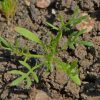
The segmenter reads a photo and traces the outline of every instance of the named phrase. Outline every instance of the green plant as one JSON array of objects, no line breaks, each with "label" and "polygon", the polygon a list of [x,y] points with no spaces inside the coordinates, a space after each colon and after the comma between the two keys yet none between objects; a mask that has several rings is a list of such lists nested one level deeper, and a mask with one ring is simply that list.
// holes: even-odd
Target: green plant
[{"label": "green plant", "polygon": [[[67,74],[68,74],[71,79],[77,84],[79,85],[81,84],[80,80],[78,76],[77,69],[77,63],[78,62],[74,61],[71,63],[66,62],[68,63],[66,63],[62,61],[62,60],[57,57],[58,52],[57,50],[57,46],[62,36],[62,32],[60,31],[56,37],[51,37],[51,39],[50,44],[47,45],[40,40],[36,35],[29,31],[23,28],[17,27],[16,26],[16,31],[18,32],[23,36],[39,44],[44,48],[44,52],[43,55],[33,54],[32,54],[28,52],[24,52],[24,49],[20,50],[20,46],[17,46],[10,43],[6,40],[4,38],[0,37],[0,43],[2,47],[6,49],[11,51],[12,52],[17,55],[19,54],[20,56],[24,56],[24,61],[19,61],[19,63],[28,69],[28,73],[16,70],[13,70],[9,72],[13,74],[18,74],[21,76],[19,77],[13,81],[11,85],[18,85],[21,81],[25,80],[27,83],[27,87],[30,87],[32,83],[32,82],[29,76],[32,75],[35,81],[38,82],[38,77],[34,70],[38,70],[37,69],[42,67],[43,65],[46,66],[48,72],[52,72],[53,68],[56,67],[58,69],[62,70]],[[42,59],[42,61],[40,64],[36,64],[32,69],[31,67],[27,62],[29,58],[33,58],[31,57]]]},{"label": "green plant", "polygon": [[28,48],[21,47],[19,42],[18,41],[17,39],[14,44],[12,43],[11,43],[4,38],[2,37],[0,37],[0,45],[5,49],[10,51],[14,54],[19,56],[23,56],[25,54],[23,53],[28,53],[29,52]]},{"label": "green plant", "polygon": [[27,88],[28,88],[32,85],[32,81],[30,77],[31,75],[38,84],[39,79],[38,81],[38,77],[35,71],[36,69],[40,67],[41,66],[36,64],[34,67],[32,67],[24,61],[19,61],[21,65],[22,64],[25,68],[29,69],[28,70],[27,74],[26,72],[24,72],[17,70],[13,70],[9,72],[12,74],[16,74],[21,76],[19,77],[12,82],[11,85],[16,86],[17,85],[24,80],[25,82],[26,80]]},{"label": "green plant", "polygon": [[[28,52],[27,53],[21,52],[20,54],[24,56],[24,61],[19,61],[20,63],[21,64],[29,70],[27,73],[25,73],[21,71],[14,70],[10,71],[10,73],[22,75],[11,83],[13,84],[11,85],[18,85],[21,81],[25,79],[27,82],[28,88],[31,84],[32,83],[30,77],[29,79],[29,75],[35,73],[34,71],[33,73],[34,69],[35,68],[37,71],[38,65],[41,69],[42,66],[45,66],[48,72],[52,72],[53,68],[56,67],[58,69],[62,70],[67,74],[68,74],[71,79],[77,84],[80,85],[81,83],[81,82],[78,76],[77,67],[77,62],[73,61],[72,63],[64,62],[60,59],[57,56],[57,55],[60,51],[57,49],[58,45],[59,42],[62,36],[62,30],[59,30],[59,31],[56,37],[51,37],[50,42],[51,43],[47,44],[44,43],[33,33],[24,28],[16,27],[16,29],[15,30],[23,36],[30,40],[39,44],[44,50],[43,54],[41,55],[36,54],[32,54]],[[13,52],[17,51],[16,53],[17,55],[17,52],[20,52],[18,46],[17,49],[17,50],[12,49],[15,48],[16,48],[16,46],[12,46],[12,44],[11,44],[4,39],[5,38],[0,37],[0,43],[4,48]],[[34,68],[31,69],[30,65],[27,64],[28,59],[32,57],[42,59],[40,64],[36,64],[36,67],[32,67]],[[33,76],[36,82],[37,82],[38,78],[36,74],[34,75]]]},{"label": "green plant", "polygon": [[0,0],[0,9],[4,14],[8,21],[9,17],[13,17],[13,16],[15,13],[16,8],[17,4],[17,0]]},{"label": "green plant", "polygon": [[2,48],[8,50],[13,54],[17,55],[18,56],[23,56],[24,61],[19,61],[20,64],[27,69],[29,70],[26,72],[21,71],[17,70],[8,71],[10,72],[8,73],[20,75],[18,78],[13,81],[11,85],[17,85],[24,80],[25,80],[28,88],[31,86],[32,82],[30,78],[31,75],[38,84],[38,77],[35,71],[36,70],[42,65],[40,64],[37,65],[37,62],[34,67],[32,67],[27,63],[26,63],[31,57],[40,58],[42,57],[42,55],[38,55],[30,54],[29,50],[27,49],[29,48],[23,48],[25,47],[22,48],[19,44],[18,40],[15,41],[15,44],[13,44],[6,40],[5,38],[1,37],[0,38],[0,46],[4,47]]},{"label": "green plant", "polygon": [[[80,85],[81,83],[81,82],[78,75],[77,68],[77,61],[74,61],[70,63],[66,62],[64,62],[56,55],[61,51],[59,51],[57,47],[58,47],[58,43],[59,43],[62,36],[62,30],[59,30],[58,34],[56,35],[58,36],[52,37],[51,36],[50,43],[48,44],[46,44],[41,41],[38,37],[36,37],[38,36],[24,28],[16,27],[15,30],[23,36],[28,39],[37,43],[42,47],[44,51],[42,55],[27,54],[25,56],[27,55],[27,57],[32,57],[40,59],[42,59],[40,63],[41,64],[40,68],[43,66],[45,66],[48,72],[52,72],[54,68],[62,70],[67,74],[68,74],[68,75],[76,84]],[[25,62],[28,60],[24,60]],[[23,65],[22,62],[21,64]]]},{"label": "green plant", "polygon": [[[38,76],[36,72],[39,69],[37,68],[41,68],[45,66],[47,72],[52,72],[54,68],[61,70],[69,76],[71,80],[75,82],[78,86],[79,84],[80,86],[81,82],[79,78],[77,69],[78,65],[78,61],[66,62],[64,62],[60,57],[59,59],[58,54],[67,48],[75,49],[75,45],[77,44],[81,44],[89,46],[90,46],[94,45],[92,43],[87,41],[83,41],[79,40],[79,36],[83,34],[85,31],[85,29],[84,29],[80,31],[75,31],[68,34],[68,41],[65,42],[65,45],[62,46],[60,50],[58,47],[58,45],[61,39],[63,34],[66,33],[71,32],[69,31],[73,30],[74,26],[82,21],[86,19],[86,16],[83,16],[78,18],[78,9],[75,9],[74,14],[73,14],[71,19],[67,22],[64,22],[62,17],[60,16],[61,25],[58,27],[55,26],[49,23],[47,23],[50,27],[57,31],[57,35],[56,36],[52,36],[50,33],[50,42],[48,43],[47,44],[40,40],[36,34],[31,32],[24,28],[18,27],[15,28],[15,31],[19,33],[22,37],[23,36],[29,40],[36,43],[43,48],[43,51],[41,55],[39,54],[31,54],[29,51],[29,50],[21,48],[20,47],[17,42],[14,44],[18,44],[16,45],[14,45],[5,40],[4,38],[0,37],[0,43],[5,49],[9,50],[14,53],[24,57],[24,59],[23,61],[19,61],[19,63],[23,66],[29,70],[27,72],[23,72],[18,70],[14,70],[10,71],[10,73],[15,74],[21,75],[11,83],[13,84],[11,85],[18,85],[21,81],[25,80],[28,87],[30,87],[32,83],[30,76],[32,76],[37,83],[39,81]],[[38,63],[34,64],[36,65],[32,67],[26,62],[31,58],[36,58],[40,60],[40,64]]]},{"label": "green plant", "polygon": [[75,45],[78,44],[88,46],[93,46],[93,43],[89,41],[84,41],[79,39],[79,36],[85,33],[86,29],[81,29],[83,30],[79,31],[74,30],[75,26],[84,20],[87,20],[87,16],[79,16],[79,9],[77,6],[74,11],[74,13],[71,18],[70,18],[68,22],[64,22],[63,18],[64,19],[62,16],[59,16],[59,17],[61,24],[59,27],[57,27],[47,22],[46,24],[52,28],[53,29],[57,31],[59,31],[59,29],[61,29],[63,34],[67,34],[68,38],[68,39],[65,44],[62,48],[62,50],[67,48],[74,49],[75,49]]}]

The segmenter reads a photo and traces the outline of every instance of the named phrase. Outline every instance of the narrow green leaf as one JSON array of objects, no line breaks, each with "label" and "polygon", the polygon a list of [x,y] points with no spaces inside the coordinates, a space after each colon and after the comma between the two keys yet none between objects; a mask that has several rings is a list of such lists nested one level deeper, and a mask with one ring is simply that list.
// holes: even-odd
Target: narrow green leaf
[{"label": "narrow green leaf", "polygon": [[[77,62],[73,62],[73,66],[69,65],[71,64],[65,63],[63,62],[58,59],[55,59],[58,69],[59,67],[61,71],[62,70],[69,76],[71,80],[75,82],[77,85],[81,85],[81,82],[79,78],[76,70],[75,71],[76,63]],[[74,67],[74,65],[75,65],[75,66]]]},{"label": "narrow green leaf", "polygon": [[32,82],[30,78],[28,77],[26,78],[27,84],[27,88],[29,88],[32,84]]},{"label": "narrow green leaf", "polygon": [[61,71],[62,69],[65,73],[70,67],[71,66],[67,63],[63,62],[62,61],[58,59],[54,59],[55,63],[56,61],[57,66]]},{"label": "narrow green leaf", "polygon": [[58,31],[59,30],[58,27],[55,26],[48,22],[46,22],[47,25],[53,29]]},{"label": "narrow green leaf", "polygon": [[75,47],[73,42],[69,42],[68,46],[69,46],[70,49],[75,50]]},{"label": "narrow green leaf", "polygon": [[71,33],[69,37],[72,37],[76,35],[77,34],[79,33],[76,31],[75,31]]},{"label": "narrow green leaf", "polygon": [[16,32],[17,32],[21,35],[30,40],[37,43],[42,44],[41,40],[40,40],[36,34],[31,32],[28,30],[24,28],[18,27],[15,28]]},{"label": "narrow green leaf", "polygon": [[23,61],[19,61],[20,63],[21,64],[29,70],[31,70],[31,66],[25,62]]},{"label": "narrow green leaf", "polygon": [[69,74],[76,75],[74,74],[78,74],[77,68],[78,68],[77,60],[70,63],[70,68],[68,70]]},{"label": "narrow green leaf", "polygon": [[94,44],[92,42],[88,41],[80,41],[81,46],[82,45],[89,46],[93,46]]},{"label": "narrow green leaf", "polygon": [[83,29],[79,31],[76,36],[78,37],[79,36],[86,32],[86,29]]},{"label": "narrow green leaf", "polygon": [[0,44],[5,48],[9,48],[7,49],[11,50],[11,44],[2,37],[0,37]]},{"label": "narrow green leaf", "polygon": [[37,74],[35,72],[31,71],[33,77],[36,82],[38,83],[39,81]]},{"label": "narrow green leaf", "polygon": [[37,65],[37,62],[34,67],[32,69],[33,71],[41,67],[43,64],[41,63]]},{"label": "narrow green leaf", "polygon": [[87,31],[85,30],[87,29],[83,29],[79,31],[74,37],[73,41],[74,43],[77,42],[78,37]]},{"label": "narrow green leaf", "polygon": [[71,63],[71,67],[73,68],[78,67],[78,61],[76,60],[72,62]]},{"label": "narrow green leaf", "polygon": [[13,86],[18,86],[19,84],[20,83],[24,80],[25,76],[24,75],[14,80],[11,84]]},{"label": "narrow green leaf", "polygon": [[24,54],[24,55],[29,57],[30,59],[31,57],[38,58],[44,58],[44,55],[32,54]]},{"label": "narrow green leaf", "polygon": [[87,16],[81,16],[81,17],[74,19],[73,23],[72,21],[73,26],[74,26],[80,23],[81,21],[86,20]]},{"label": "narrow green leaf", "polygon": [[14,74],[24,75],[25,73],[22,72],[18,70],[11,70],[13,71],[9,71],[9,73]]},{"label": "narrow green leaf", "polygon": [[76,7],[74,10],[74,12],[70,19],[66,24],[66,25],[70,25],[73,24],[73,23],[78,16],[79,12],[79,7]]},{"label": "narrow green leaf", "polygon": [[78,75],[77,74],[75,75],[71,75],[69,76],[72,80],[74,82],[78,85],[81,85],[81,81]]},{"label": "narrow green leaf", "polygon": [[56,48],[62,36],[62,31],[60,29],[56,37],[52,40],[51,41],[50,45],[52,50],[54,51],[52,52],[56,52],[57,51]]}]

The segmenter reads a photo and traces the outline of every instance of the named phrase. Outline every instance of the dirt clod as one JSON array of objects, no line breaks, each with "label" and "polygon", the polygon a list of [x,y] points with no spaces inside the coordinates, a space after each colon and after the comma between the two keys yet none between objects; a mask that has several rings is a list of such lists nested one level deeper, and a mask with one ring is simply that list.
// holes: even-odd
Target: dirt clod
[{"label": "dirt clod", "polygon": [[[70,19],[75,7],[78,6],[81,13],[82,12],[84,13],[81,15],[87,15],[88,17],[86,21],[84,21],[76,26],[77,30],[81,31],[79,30],[86,28],[87,32],[86,33],[90,32],[90,34],[84,34],[79,38],[82,40],[90,41],[94,43],[93,47],[88,47],[76,45],[75,47],[75,51],[69,49],[63,52],[62,50],[57,56],[63,61],[66,62],[71,62],[76,59],[78,60],[79,75],[82,82],[81,86],[78,86],[70,80],[66,73],[63,73],[63,72],[59,70],[58,72],[55,67],[53,72],[47,74],[45,71],[40,72],[44,74],[39,74],[39,83],[32,82],[32,86],[33,88],[34,85],[35,89],[31,88],[27,90],[25,86],[26,86],[26,82],[24,81],[18,86],[14,86],[9,85],[16,77],[16,75],[11,75],[7,72],[14,69],[18,69],[20,71],[24,69],[22,65],[21,67],[18,60],[23,60],[23,57],[16,57],[18,56],[12,54],[11,52],[0,47],[0,100],[36,100],[43,100],[52,100],[65,100],[100,100],[100,0],[17,0],[18,4],[15,16],[11,19],[9,24],[6,23],[6,20],[0,11],[0,36],[4,37],[5,38],[12,43],[14,43],[17,37],[20,42],[21,47],[25,47],[29,48],[30,52],[38,54],[42,54],[44,53],[43,48],[42,48],[37,44],[30,41],[25,38],[21,37],[17,32],[13,31],[14,27],[18,26],[26,28],[32,32],[37,34],[38,37],[45,43],[49,44],[50,42],[50,37],[48,33],[52,34],[52,36],[56,36],[57,31],[54,30],[46,25],[46,22],[50,22],[52,24],[56,26],[60,26],[60,24],[59,15],[63,16],[64,23]],[[69,31],[64,33],[60,43],[58,47],[60,49],[66,42],[68,38]],[[33,59],[28,62],[33,65]],[[38,61],[38,59],[35,60]]]}]

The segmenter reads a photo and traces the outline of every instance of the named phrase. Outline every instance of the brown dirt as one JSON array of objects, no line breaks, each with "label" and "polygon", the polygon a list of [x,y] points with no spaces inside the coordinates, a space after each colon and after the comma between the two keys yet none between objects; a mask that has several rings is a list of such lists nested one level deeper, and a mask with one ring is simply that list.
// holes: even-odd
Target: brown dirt
[{"label": "brown dirt", "polygon": [[[19,87],[10,87],[9,84],[15,77],[8,74],[7,73],[10,69],[20,68],[20,67],[16,61],[10,53],[6,51],[4,51],[0,49],[0,100],[15,100],[13,99],[20,100],[31,100],[30,95],[34,94],[37,90],[41,90],[47,93],[52,99],[53,100],[100,100],[100,0],[57,0],[50,5],[51,6],[46,9],[40,9],[34,6],[34,3],[31,3],[30,7],[27,7],[24,2],[24,0],[19,0],[19,5],[18,3],[17,11],[14,17],[10,22],[11,23],[7,24],[4,17],[0,13],[0,35],[5,37],[7,39],[12,42],[18,37],[18,34],[13,30],[15,26],[19,26],[24,27],[35,33],[44,41],[48,40],[49,43],[47,32],[53,33],[52,31],[45,26],[45,22],[48,21],[52,22],[55,25],[59,25],[59,22],[57,22],[57,18],[58,14],[63,14],[64,18],[65,21],[69,19],[76,5],[78,5],[81,11],[84,12],[88,13],[92,18],[95,18],[96,22],[95,21],[95,26],[91,32],[87,34],[84,34],[81,38],[84,40],[91,40],[94,44],[94,46],[92,47],[77,46],[75,52],[71,51],[66,52],[68,53],[64,53],[60,54],[61,57],[66,60],[71,61],[74,59],[78,59],[79,63],[79,67],[80,77],[82,81],[82,85],[80,86],[75,85],[72,81],[70,81],[68,77],[62,72],[55,69],[54,72],[50,73],[49,75],[45,73],[42,74],[42,79],[41,79],[39,84],[37,84],[33,83],[33,85],[31,89],[27,90],[23,84]],[[31,51],[41,52],[38,46],[26,40],[21,38],[20,40],[22,46],[25,45],[29,47]],[[53,8],[55,10],[56,14],[52,14],[52,13]],[[32,88],[35,86],[35,89]]]}]

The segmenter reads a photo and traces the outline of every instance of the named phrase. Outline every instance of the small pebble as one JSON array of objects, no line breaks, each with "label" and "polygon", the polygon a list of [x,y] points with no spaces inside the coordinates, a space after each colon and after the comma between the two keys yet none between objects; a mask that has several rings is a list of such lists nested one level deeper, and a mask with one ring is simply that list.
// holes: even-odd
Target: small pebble
[{"label": "small pebble", "polygon": [[55,15],[56,13],[55,9],[52,9],[52,14]]},{"label": "small pebble", "polygon": [[51,3],[51,1],[49,0],[36,0],[36,6],[39,8],[47,8]]},{"label": "small pebble", "polygon": [[51,99],[45,92],[41,91],[37,93],[35,100],[51,100]]},{"label": "small pebble", "polygon": [[78,24],[76,25],[76,29],[80,31],[80,30],[85,29],[86,29],[86,32],[84,33],[86,33],[90,32],[93,28],[94,26],[95,20],[90,17],[87,13],[83,13],[79,16],[87,16],[87,19],[82,21]]}]

